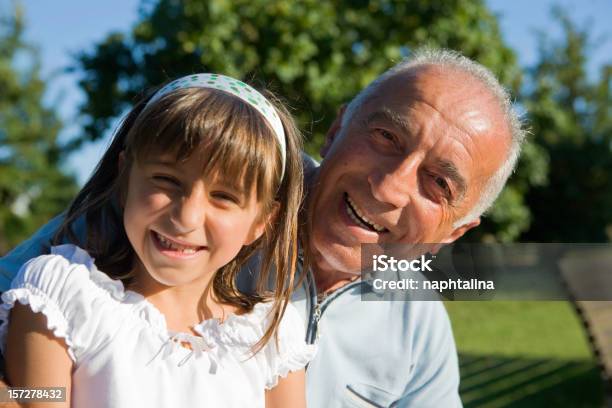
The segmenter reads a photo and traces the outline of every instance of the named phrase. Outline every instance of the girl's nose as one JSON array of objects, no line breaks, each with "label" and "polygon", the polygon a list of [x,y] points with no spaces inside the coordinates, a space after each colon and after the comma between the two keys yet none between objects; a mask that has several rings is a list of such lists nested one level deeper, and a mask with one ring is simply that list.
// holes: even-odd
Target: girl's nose
[{"label": "girl's nose", "polygon": [[206,198],[204,192],[200,189],[193,189],[188,195],[184,195],[176,200],[179,202],[174,203],[174,208],[171,220],[178,233],[184,234],[192,231],[202,226],[206,217]]}]

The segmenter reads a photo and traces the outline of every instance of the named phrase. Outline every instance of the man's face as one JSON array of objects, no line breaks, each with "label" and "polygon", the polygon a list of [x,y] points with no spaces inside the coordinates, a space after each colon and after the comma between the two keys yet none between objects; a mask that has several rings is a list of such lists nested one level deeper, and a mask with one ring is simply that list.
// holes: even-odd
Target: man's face
[{"label": "man's face", "polygon": [[328,142],[322,152],[324,158],[310,204],[311,242],[316,270],[346,273],[360,273],[360,243],[451,243],[477,224],[478,220],[455,228],[453,224],[467,214],[477,202],[484,185],[506,159],[511,137],[501,111],[493,97],[482,85],[463,73],[440,67],[425,67],[393,76],[382,83],[354,115],[345,129],[341,128],[339,117],[328,135]]}]

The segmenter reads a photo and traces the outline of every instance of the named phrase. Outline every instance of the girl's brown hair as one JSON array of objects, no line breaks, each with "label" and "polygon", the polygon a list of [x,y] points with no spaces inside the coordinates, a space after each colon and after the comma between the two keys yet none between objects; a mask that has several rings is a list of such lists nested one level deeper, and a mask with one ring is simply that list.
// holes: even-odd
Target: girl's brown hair
[{"label": "girl's brown hair", "polygon": [[[117,131],[111,144],[88,181],[71,204],[63,222],[51,243],[57,245],[66,240],[79,245],[95,258],[97,267],[113,278],[129,283],[135,255],[124,229],[120,198],[132,164],[150,155],[173,153],[178,161],[187,160],[195,154],[202,156],[202,173],[204,177],[221,177],[236,188],[249,192],[253,186],[264,217],[275,211],[262,236],[252,244],[244,247],[232,261],[217,271],[212,280],[213,294],[219,302],[237,307],[242,314],[251,311],[256,303],[270,299],[274,301],[270,315],[270,324],[262,338],[252,349],[256,353],[275,333],[293,290],[298,247],[298,214],[302,200],[303,174],[301,156],[301,137],[289,113],[269,92],[265,94],[275,106],[283,124],[286,140],[286,167],[281,181],[282,168],[278,142],[266,119],[254,108],[239,98],[218,90],[198,88],[185,88],[171,92],[148,106],[146,99],[137,104],[125,118]],[[255,293],[246,293],[239,290],[236,278],[241,268],[256,250],[261,250],[260,270]],[[85,242],[81,242],[73,232],[74,223],[83,216],[87,230]],[[119,167],[119,156],[123,151],[126,165]],[[267,289],[272,281],[274,285],[272,291]]]}]

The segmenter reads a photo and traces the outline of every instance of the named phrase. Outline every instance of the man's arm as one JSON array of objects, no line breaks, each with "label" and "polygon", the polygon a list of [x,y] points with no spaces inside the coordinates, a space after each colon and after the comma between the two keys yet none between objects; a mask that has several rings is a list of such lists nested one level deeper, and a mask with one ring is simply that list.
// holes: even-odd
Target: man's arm
[{"label": "man's arm", "polygon": [[[0,259],[0,293],[8,290],[11,282],[18,272],[21,267],[29,260],[42,254],[49,245],[51,240],[64,219],[64,214],[60,214],[54,218],[42,227],[31,237],[16,247],[5,256]],[[84,233],[83,223],[77,222],[77,227],[75,231],[79,237]]]},{"label": "man's arm", "polygon": [[[12,402],[0,402],[0,408],[22,408],[23,406],[14,401],[10,401]],[[0,380],[0,389],[4,389],[9,387],[9,385],[2,380]]]},{"label": "man's arm", "polygon": [[416,329],[420,334],[415,340],[415,347],[414,354],[417,358],[410,383],[403,396],[397,403],[397,408],[418,407],[446,407],[453,408],[462,407],[459,392],[459,383],[460,379],[458,358],[449,318],[442,302],[425,301],[426,307],[422,310],[423,314],[420,325]]}]

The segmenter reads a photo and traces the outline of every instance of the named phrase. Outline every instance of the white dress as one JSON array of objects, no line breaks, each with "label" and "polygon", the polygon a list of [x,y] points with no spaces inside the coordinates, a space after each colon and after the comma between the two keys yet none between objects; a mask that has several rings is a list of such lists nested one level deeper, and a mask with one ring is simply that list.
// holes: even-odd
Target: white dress
[{"label": "white dress", "polygon": [[[64,339],[74,366],[72,377],[72,407],[241,407],[265,407],[265,390],[275,386],[279,378],[291,371],[303,368],[314,355],[316,346],[305,344],[305,325],[295,308],[289,304],[278,329],[278,349],[273,339],[250,359],[250,347],[260,339],[267,326],[270,303],[258,303],[250,314],[229,316],[222,324],[215,319],[206,320],[193,328],[200,336],[169,332],[163,315],[141,295],[125,289],[120,281],[113,280],[96,268],[92,258],[83,250],[73,245],[52,247],[51,254],[38,257],[25,264],[12,282],[11,289],[2,294],[3,303],[0,308],[0,346],[5,352],[8,314],[16,301],[46,315],[48,327],[56,337]],[[190,342],[191,349],[181,346],[180,342]]]}]

